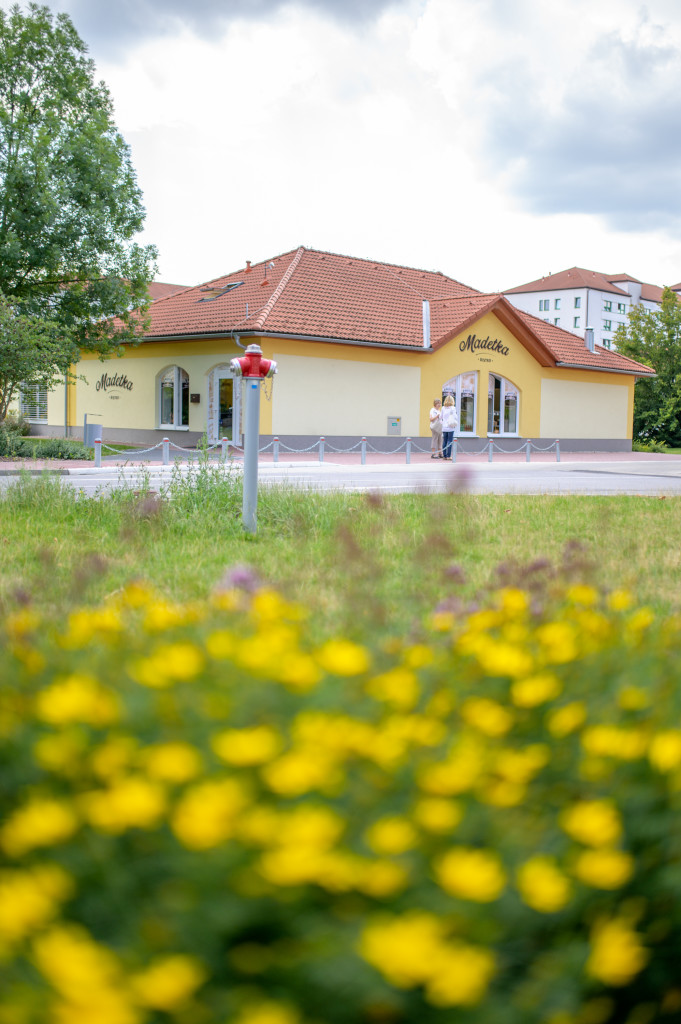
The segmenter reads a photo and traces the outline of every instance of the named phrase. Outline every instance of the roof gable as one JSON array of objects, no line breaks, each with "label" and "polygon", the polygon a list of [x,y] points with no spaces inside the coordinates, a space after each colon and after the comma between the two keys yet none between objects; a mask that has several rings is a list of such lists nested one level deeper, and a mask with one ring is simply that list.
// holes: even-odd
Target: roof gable
[{"label": "roof gable", "polygon": [[582,288],[590,288],[615,294],[628,295],[629,293],[619,288],[603,274],[577,267],[572,267],[570,269],[546,276],[526,284],[504,290],[504,294],[513,294],[527,292],[563,290]]},{"label": "roof gable", "polygon": [[646,376],[653,371],[604,348],[590,353],[579,337],[516,309],[502,294],[484,294],[441,273],[300,248],[158,300],[150,307],[151,325],[145,340],[192,338],[244,334],[293,337],[303,339],[424,350],[424,301],[430,305],[430,352],[445,345],[491,311],[542,366],[584,366]]}]

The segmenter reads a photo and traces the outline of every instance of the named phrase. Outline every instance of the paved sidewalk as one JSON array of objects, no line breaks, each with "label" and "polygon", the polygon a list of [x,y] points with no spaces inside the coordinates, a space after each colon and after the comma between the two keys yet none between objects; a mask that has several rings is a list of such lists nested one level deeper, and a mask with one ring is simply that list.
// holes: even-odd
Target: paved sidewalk
[{"label": "paved sidewalk", "polygon": [[[0,475],[17,475],[23,473],[38,475],[46,472],[61,475],[78,475],[87,470],[95,470],[94,462],[85,460],[9,460],[0,458]],[[561,452],[560,463],[630,463],[663,462],[680,457],[671,455],[634,452],[594,452]],[[396,454],[386,453],[367,453],[365,465],[374,467],[385,466],[397,470],[401,467],[408,468],[404,451]],[[162,458],[151,460],[115,456],[102,459],[102,468],[125,467],[143,467],[156,468],[163,465]],[[320,464],[314,452],[296,454],[287,453],[279,458],[279,466],[315,466]],[[336,454],[326,452],[323,465],[361,467],[361,460],[358,453],[344,453]],[[451,466],[451,462],[444,460],[432,460],[428,454],[412,453],[410,467],[422,465],[432,469],[441,468],[445,470]],[[506,465],[526,462],[525,453],[493,453],[493,464]],[[486,452],[473,455],[458,453],[456,464],[488,465],[488,456]],[[555,452],[532,453],[530,464],[556,464]],[[273,464],[272,452],[261,454],[258,464],[264,468]],[[197,460],[176,459],[181,465]],[[239,456],[234,461],[238,464],[244,460]]]}]

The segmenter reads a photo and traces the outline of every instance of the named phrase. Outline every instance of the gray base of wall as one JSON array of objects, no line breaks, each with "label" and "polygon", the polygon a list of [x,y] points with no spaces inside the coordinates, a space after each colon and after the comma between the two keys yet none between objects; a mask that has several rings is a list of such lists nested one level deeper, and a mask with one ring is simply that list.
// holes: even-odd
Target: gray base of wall
[{"label": "gray base of wall", "polygon": [[[104,442],[119,442],[145,447],[150,447],[161,442],[165,436],[174,444],[183,448],[194,448],[204,435],[194,431],[172,431],[117,428],[105,428],[103,435]],[[583,439],[559,438],[561,452],[629,452],[633,449],[631,440],[621,439]],[[319,436],[303,435],[279,435],[280,449],[280,458],[285,457],[288,448],[298,452],[311,449],[311,457],[315,457],[319,448]],[[370,454],[373,449],[385,453],[405,450],[406,436],[384,436],[367,436],[367,450]],[[325,456],[332,457],[334,449],[360,451],[360,438],[356,435],[325,435]],[[462,453],[482,453],[487,451],[488,438],[458,439],[458,451]],[[494,442],[494,451],[517,452],[525,444],[526,438],[496,438]],[[32,424],[31,434],[35,436],[64,437],[64,427]],[[431,437],[412,437],[412,452],[420,449],[430,452]],[[538,448],[546,448],[554,442],[556,438],[529,438],[530,442]],[[69,437],[83,440],[83,426],[69,428]],[[273,435],[262,434],[260,440],[260,448],[272,441]]]},{"label": "gray base of wall", "polygon": [[[581,439],[559,438],[561,452],[629,452],[633,449],[631,440],[617,439]],[[308,449],[313,444],[313,453],[318,450],[319,438],[307,435],[279,435],[280,449],[280,457],[284,456],[288,447],[295,450]],[[406,436],[367,436],[367,451],[374,449],[386,453],[398,450],[404,451]],[[331,457],[334,449],[351,449],[360,452],[360,439],[356,436],[334,435],[325,435],[325,454]],[[486,453],[489,439],[484,437],[457,439],[459,453]],[[494,438],[494,451],[516,452],[524,447],[527,438]],[[430,452],[431,436],[425,437],[412,437],[412,451],[418,448]],[[556,438],[529,438],[530,442],[538,448],[547,448],[555,442]],[[261,435],[261,447],[272,440],[273,435]]]}]

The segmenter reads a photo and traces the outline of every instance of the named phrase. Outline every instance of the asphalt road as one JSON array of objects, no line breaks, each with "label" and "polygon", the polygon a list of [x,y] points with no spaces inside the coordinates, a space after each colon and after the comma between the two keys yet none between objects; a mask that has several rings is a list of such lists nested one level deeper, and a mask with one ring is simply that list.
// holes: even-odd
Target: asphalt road
[{"label": "asphalt road", "polygon": [[[586,462],[489,464],[483,463],[395,465],[351,466],[325,462],[261,464],[259,468],[259,482],[261,486],[280,484],[317,490],[344,490],[392,493],[408,492],[439,493],[450,491],[466,491],[470,493],[529,494],[626,494],[674,496],[681,493],[681,458],[645,461],[639,457],[636,461],[590,461]],[[61,477],[63,482],[89,495],[119,488],[164,490],[171,481],[173,472],[188,472],[185,466],[166,467],[153,465],[144,467],[72,468]],[[16,476],[0,476],[0,487],[11,486]],[[232,472],[242,471],[238,465]]]}]

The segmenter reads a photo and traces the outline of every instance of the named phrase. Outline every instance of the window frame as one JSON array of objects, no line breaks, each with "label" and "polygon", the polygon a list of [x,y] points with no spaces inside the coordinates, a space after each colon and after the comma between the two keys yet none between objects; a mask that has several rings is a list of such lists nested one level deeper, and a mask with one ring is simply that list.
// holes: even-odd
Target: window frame
[{"label": "window frame", "polygon": [[[519,387],[510,380],[497,373],[490,371],[488,373],[488,390],[487,435],[489,438],[502,437],[520,437],[520,422],[521,392]],[[509,385],[515,393],[516,397],[516,427],[515,431],[506,431],[501,429],[497,432],[489,430],[489,401],[490,397],[489,392],[490,383],[492,378],[497,378],[500,382],[500,428],[502,425],[502,419],[506,396],[506,385]]]},{"label": "window frame", "polygon": [[[20,385],[19,406],[20,413],[28,422],[43,423],[48,423],[48,389],[46,385],[38,383],[36,384],[24,384]],[[33,396],[29,399],[26,392],[33,390]],[[44,415],[40,415],[41,409],[44,409]],[[35,415],[30,411],[35,409]]]},{"label": "window frame", "polygon": [[[175,364],[163,368],[157,376],[156,388],[157,414],[158,430],[180,430],[185,431],[189,430],[189,373],[182,367]],[[172,370],[173,378],[172,382],[173,392],[172,402],[173,406],[173,422],[163,421],[163,411],[164,407],[163,392],[164,384],[171,383],[165,380]],[[183,401],[183,394],[186,394],[186,402]],[[182,422],[186,417],[186,422]]]}]

